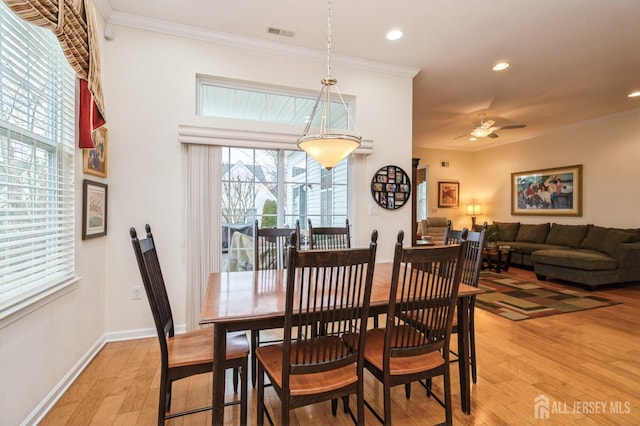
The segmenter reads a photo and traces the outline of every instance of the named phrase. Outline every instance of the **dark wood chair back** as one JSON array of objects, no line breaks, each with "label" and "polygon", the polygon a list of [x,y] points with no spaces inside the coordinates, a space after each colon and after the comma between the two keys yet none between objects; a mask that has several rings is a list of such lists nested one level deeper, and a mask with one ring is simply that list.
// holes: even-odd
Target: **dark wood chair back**
[{"label": "dark wood chair back", "polygon": [[257,219],[254,224],[254,270],[280,269],[286,267],[287,263],[288,246],[292,232],[296,232],[296,230],[289,228],[259,228]]},{"label": "dark wood chair back", "polygon": [[487,227],[486,221],[479,231],[468,231],[466,227],[461,230],[453,230],[451,222],[449,220],[445,231],[444,242],[445,245],[452,244],[459,244],[465,241],[467,242],[464,263],[461,280],[462,283],[476,287],[478,286],[478,281],[482,263],[482,250],[484,243]]},{"label": "dark wood chair back", "polygon": [[154,241],[149,224],[145,226],[146,234],[146,238],[141,240],[138,239],[135,228],[130,228],[130,234],[133,247],[144,286],[153,316],[161,348],[161,355],[163,366],[168,362],[168,355],[167,338],[174,336],[175,331],[172,313]]},{"label": "dark wood chair back", "polygon": [[[287,278],[284,337],[284,354],[283,389],[293,375],[314,373],[332,370],[357,362],[359,375],[363,371],[363,355],[359,348],[363,347],[365,334],[358,331],[366,329],[377,245],[377,231],[373,230],[369,248],[333,250],[297,250],[293,234],[290,245]],[[344,341],[343,336],[359,334],[359,343]],[[322,332],[318,333],[316,328],[318,324],[324,324]],[[292,354],[292,342],[296,343]]]},{"label": "dark wood chair back", "polygon": [[309,247],[311,250],[318,249],[325,250],[351,248],[350,236],[349,221],[346,218],[344,227],[313,227],[311,219],[308,219]]},{"label": "dark wood chair back", "polygon": [[395,245],[394,260],[384,344],[384,364],[389,366],[392,358],[420,355],[444,349],[443,356],[447,359],[453,314],[460,282],[466,247],[466,243],[438,246],[403,248],[404,232],[400,231]]}]

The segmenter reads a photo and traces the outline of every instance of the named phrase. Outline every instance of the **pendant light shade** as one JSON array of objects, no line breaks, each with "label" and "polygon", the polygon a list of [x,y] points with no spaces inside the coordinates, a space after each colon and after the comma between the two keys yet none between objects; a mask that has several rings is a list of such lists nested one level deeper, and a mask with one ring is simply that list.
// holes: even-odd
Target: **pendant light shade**
[{"label": "pendant light shade", "polygon": [[[331,1],[328,0],[327,55],[327,77],[322,80],[322,88],[314,106],[303,134],[298,140],[298,147],[306,152],[325,168],[330,170],[352,152],[361,145],[361,137],[356,134],[349,134],[339,131],[332,131],[331,124],[331,93],[333,85],[348,117],[347,122],[353,124],[350,117],[349,110],[342,96],[337,88],[337,81],[331,77]],[[311,125],[317,114],[320,114],[320,123],[318,133],[311,134]]]}]

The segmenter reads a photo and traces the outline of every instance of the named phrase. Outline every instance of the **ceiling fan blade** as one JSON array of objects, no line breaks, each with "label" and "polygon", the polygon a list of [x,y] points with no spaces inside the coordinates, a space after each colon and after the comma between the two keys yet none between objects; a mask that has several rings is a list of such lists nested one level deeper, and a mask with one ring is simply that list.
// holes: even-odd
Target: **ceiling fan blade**
[{"label": "ceiling fan blade", "polygon": [[495,123],[496,122],[492,120],[488,120],[484,122],[478,127],[485,129],[490,129]]},{"label": "ceiling fan blade", "polygon": [[470,136],[469,133],[465,133],[465,134],[458,136],[452,139],[455,140],[460,139],[465,137],[469,137]]},{"label": "ceiling fan blade", "polygon": [[498,136],[494,131],[492,134],[491,132],[488,136],[487,134],[487,137],[492,138],[497,138]]},{"label": "ceiling fan blade", "polygon": [[514,125],[508,125],[497,127],[496,130],[515,129],[527,127],[523,124],[516,124]]}]

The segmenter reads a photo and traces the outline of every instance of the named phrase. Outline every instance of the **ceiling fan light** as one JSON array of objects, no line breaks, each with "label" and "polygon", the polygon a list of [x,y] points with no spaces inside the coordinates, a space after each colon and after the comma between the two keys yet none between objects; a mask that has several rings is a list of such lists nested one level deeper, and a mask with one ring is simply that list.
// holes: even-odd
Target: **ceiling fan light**
[{"label": "ceiling fan light", "polygon": [[507,69],[510,65],[508,62],[504,61],[503,62],[499,62],[494,65],[492,69],[495,71],[499,71]]},{"label": "ceiling fan light", "polygon": [[640,97],[640,91],[635,91],[630,93],[629,92],[628,97],[632,98],[636,97]]},{"label": "ceiling fan light", "polygon": [[482,138],[487,136],[492,133],[493,133],[493,130],[489,128],[478,127],[472,130],[471,134],[472,136],[478,138]]}]

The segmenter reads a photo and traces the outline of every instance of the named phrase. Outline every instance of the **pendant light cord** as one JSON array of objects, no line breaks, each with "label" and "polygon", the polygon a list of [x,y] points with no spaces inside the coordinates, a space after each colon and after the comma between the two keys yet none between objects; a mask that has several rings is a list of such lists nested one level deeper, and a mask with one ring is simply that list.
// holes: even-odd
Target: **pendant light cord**
[{"label": "pendant light cord", "polygon": [[328,79],[331,79],[331,39],[332,35],[331,20],[331,0],[328,0],[327,29],[327,75]]}]

